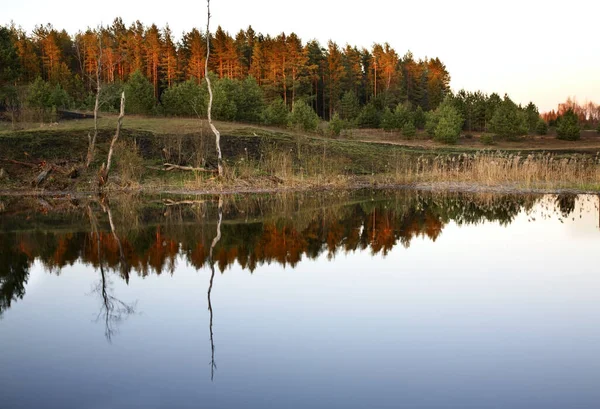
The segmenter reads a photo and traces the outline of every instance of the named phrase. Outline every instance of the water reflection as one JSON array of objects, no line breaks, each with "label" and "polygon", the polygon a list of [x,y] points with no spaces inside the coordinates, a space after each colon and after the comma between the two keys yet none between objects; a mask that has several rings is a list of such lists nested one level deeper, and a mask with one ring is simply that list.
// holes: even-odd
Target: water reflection
[{"label": "water reflection", "polygon": [[396,192],[328,194],[267,195],[193,198],[181,200],[138,197],[107,199],[74,200],[66,199],[5,198],[0,220],[0,314],[24,296],[30,267],[35,260],[40,260],[48,272],[59,275],[64,267],[80,262],[94,267],[101,274],[97,291],[103,301],[102,317],[106,325],[106,333],[108,340],[114,332],[114,325],[135,311],[134,304],[122,301],[110,294],[109,271],[127,282],[131,273],[144,277],[150,274],[174,273],[177,259],[181,257],[198,270],[208,265],[212,272],[208,293],[208,308],[212,315],[210,295],[216,266],[222,273],[235,262],[252,273],[260,265],[274,262],[294,268],[303,258],[314,259],[325,252],[330,260],[338,253],[369,249],[372,254],[386,255],[399,244],[407,248],[416,237],[427,238],[435,242],[448,224],[466,225],[494,222],[509,225],[520,212],[526,212],[532,223],[538,218],[556,217],[560,219],[580,216],[588,204],[597,210],[599,198],[592,196],[561,195],[557,196],[454,193],[438,194],[407,191]]}]

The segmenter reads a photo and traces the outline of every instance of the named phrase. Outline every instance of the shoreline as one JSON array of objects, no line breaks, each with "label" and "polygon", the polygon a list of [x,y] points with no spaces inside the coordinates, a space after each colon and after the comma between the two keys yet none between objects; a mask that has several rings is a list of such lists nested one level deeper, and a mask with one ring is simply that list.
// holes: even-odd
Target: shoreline
[{"label": "shoreline", "polygon": [[0,190],[0,197],[68,197],[73,199],[95,196],[121,196],[125,194],[142,195],[191,195],[195,196],[210,195],[241,195],[319,192],[338,192],[368,189],[380,191],[385,190],[406,190],[423,191],[439,193],[482,193],[505,194],[561,194],[584,195],[600,195],[600,190],[572,188],[523,187],[516,184],[508,184],[488,185],[476,183],[447,181],[427,183],[423,182],[405,183],[389,183],[357,181],[343,186],[322,184],[324,185],[258,187],[246,186],[228,186],[220,188],[212,186],[202,189],[181,189],[170,187],[154,188],[115,188],[104,191],[68,191],[37,189],[9,190]]}]

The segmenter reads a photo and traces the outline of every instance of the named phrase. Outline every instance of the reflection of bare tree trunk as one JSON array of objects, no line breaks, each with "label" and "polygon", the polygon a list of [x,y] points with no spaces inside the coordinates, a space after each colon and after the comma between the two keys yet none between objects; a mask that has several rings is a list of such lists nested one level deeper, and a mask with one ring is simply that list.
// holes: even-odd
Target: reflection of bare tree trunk
[{"label": "reflection of bare tree trunk", "polygon": [[110,205],[107,201],[102,201],[101,203],[104,210],[108,215],[111,232],[117,244],[119,252],[120,264],[121,271],[122,275],[125,279],[127,284],[129,283],[129,266],[125,257],[122,245],[120,240],[116,232],[115,226],[113,220]]},{"label": "reflection of bare tree trunk", "polygon": [[[116,325],[122,321],[128,316],[135,313],[135,308],[137,303],[127,304],[110,294],[110,284],[106,276],[102,262],[101,243],[100,235],[97,226],[97,220],[92,210],[90,205],[88,205],[88,213],[92,227],[92,236],[96,236],[98,262],[101,275],[101,279],[94,291],[100,294],[102,301],[102,306],[96,318],[96,322],[103,318],[105,329],[105,336],[108,342],[112,342],[112,337],[116,331]],[[114,226],[111,221],[111,227],[114,235]],[[112,218],[109,212],[109,220]]]},{"label": "reflection of bare tree trunk", "polygon": [[221,236],[221,229],[222,215],[223,201],[222,197],[219,197],[218,210],[218,215],[217,232],[215,237],[212,242],[209,255],[209,261],[211,269],[211,276],[207,295],[208,301],[208,308],[210,316],[209,327],[211,347],[211,382],[214,378],[214,370],[216,369],[215,356],[215,350],[213,332],[213,312],[211,300],[211,295],[215,273],[215,267],[213,257],[213,252],[216,245],[220,240]]}]

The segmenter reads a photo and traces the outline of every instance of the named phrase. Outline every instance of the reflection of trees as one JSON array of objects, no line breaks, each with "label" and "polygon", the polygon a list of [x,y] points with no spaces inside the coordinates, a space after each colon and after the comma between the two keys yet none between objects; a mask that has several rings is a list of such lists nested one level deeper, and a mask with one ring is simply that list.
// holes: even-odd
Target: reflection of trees
[{"label": "reflection of trees", "polygon": [[13,233],[8,233],[0,236],[0,318],[4,312],[10,307],[12,302],[23,298],[25,291],[25,284],[27,283],[29,276],[30,261],[27,255],[18,248],[16,235]]},{"label": "reflection of trees", "polygon": [[[135,313],[136,303],[131,304],[127,304],[113,295],[112,283],[107,278],[102,259],[101,235],[98,231],[98,224],[97,219],[90,204],[87,207],[92,231],[90,236],[96,240],[97,256],[101,277],[99,282],[93,291],[101,296],[101,308],[96,318],[96,322],[103,322],[105,327],[105,336],[109,343],[112,341],[112,337],[116,333],[116,329],[119,324],[130,315]],[[127,282],[129,278],[127,266],[124,256],[120,241],[116,233],[109,204],[107,202],[101,202],[104,211],[108,213],[111,229],[112,236],[118,245],[121,262],[122,274],[124,271],[124,277]]]},{"label": "reflection of trees", "polygon": [[[207,216],[216,210],[211,200],[156,201],[133,209],[117,203],[110,207],[107,202],[101,202],[105,212],[97,214],[98,219],[92,229],[92,241],[88,232],[66,233],[35,232],[20,234],[17,248],[23,249],[29,261],[38,256],[47,267],[59,272],[62,267],[79,259],[94,266],[118,271],[126,281],[131,271],[143,276],[153,273],[173,272],[176,259],[181,256],[196,268],[203,268],[207,263],[223,272],[234,263],[252,271],[261,264],[275,262],[293,267],[304,258],[315,258],[324,253],[331,257],[340,251],[370,250],[374,254],[386,254],[398,244],[408,248],[415,237],[423,237],[436,241],[448,223],[453,222],[459,225],[477,224],[490,221],[505,225],[511,223],[521,210],[529,210],[542,196],[480,195],[465,193],[432,194],[401,191],[379,196],[375,199],[343,197],[338,200],[331,196],[288,196],[289,205],[262,195],[256,199],[238,200],[234,198],[221,198],[221,214],[227,215],[220,228],[223,237],[213,247],[215,219]],[[574,205],[573,197],[555,203],[562,209],[571,209]],[[128,223],[128,218],[134,218],[136,222]]]},{"label": "reflection of trees", "polygon": [[574,212],[576,203],[577,195],[569,194],[562,194],[557,196],[556,200],[556,204],[561,213],[564,217],[568,217],[572,213]]}]

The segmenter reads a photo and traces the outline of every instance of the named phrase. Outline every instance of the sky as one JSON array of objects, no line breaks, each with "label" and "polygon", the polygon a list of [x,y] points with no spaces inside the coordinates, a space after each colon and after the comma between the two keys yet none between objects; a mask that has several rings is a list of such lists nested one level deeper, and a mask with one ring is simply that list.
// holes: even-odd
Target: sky
[{"label": "sky", "polygon": [[[573,0],[566,2],[531,0],[505,0],[501,2],[462,0],[432,0],[425,2],[373,1],[369,2],[308,0],[294,2],[277,0],[212,0],[211,5],[211,31],[219,25],[232,34],[251,25],[256,32],[273,35],[295,32],[304,42],[315,38],[325,46],[330,39],[342,46],[347,44],[369,48],[375,43],[387,42],[402,56],[410,49],[416,58],[439,57],[446,65],[451,75],[451,88],[456,91],[462,89],[501,94],[508,93],[515,102],[525,104],[532,100],[543,112],[552,109],[569,96],[576,97],[579,102],[592,101],[600,104],[600,42],[597,26],[600,4],[594,0]],[[177,36],[193,27],[204,28],[206,23],[206,2],[177,0],[167,2],[149,1],[144,2],[105,0],[95,10],[92,3],[69,0],[50,2],[43,0],[30,0],[3,4],[0,16],[0,25],[12,22],[30,32],[36,25],[49,23],[72,34],[100,24],[109,25],[119,15],[127,26],[136,20],[148,25],[155,23],[161,28],[168,24]]]}]

